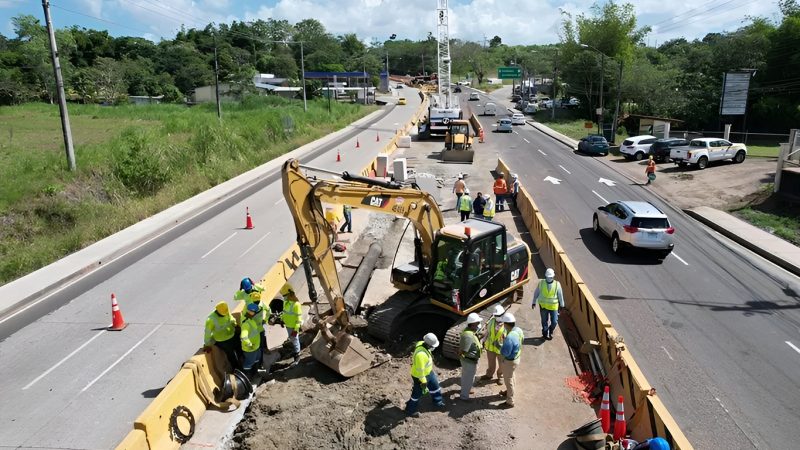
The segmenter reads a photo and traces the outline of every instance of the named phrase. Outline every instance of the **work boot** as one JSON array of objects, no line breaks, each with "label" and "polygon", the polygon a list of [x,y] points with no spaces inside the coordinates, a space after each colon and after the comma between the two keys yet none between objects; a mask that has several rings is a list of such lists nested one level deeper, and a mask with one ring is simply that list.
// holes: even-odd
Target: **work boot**
[{"label": "work boot", "polygon": [[507,396],[507,391],[505,390],[501,390],[499,393],[499,395],[503,397]]},{"label": "work boot", "polygon": [[407,414],[407,417],[414,418],[418,418],[420,417],[420,413],[419,412],[415,412],[413,413]]},{"label": "work boot", "polygon": [[484,375],[480,377],[480,380],[485,380],[487,381],[492,379],[492,376],[490,375]]},{"label": "work boot", "polygon": [[298,364],[299,363],[300,355],[299,353],[294,353],[293,356],[293,361],[290,366],[294,366]]}]

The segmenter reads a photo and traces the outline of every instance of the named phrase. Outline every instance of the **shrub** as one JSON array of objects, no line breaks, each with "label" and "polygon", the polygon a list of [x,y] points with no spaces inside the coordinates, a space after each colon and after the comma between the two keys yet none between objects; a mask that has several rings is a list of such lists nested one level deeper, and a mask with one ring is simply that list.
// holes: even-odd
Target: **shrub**
[{"label": "shrub", "polygon": [[124,186],[139,195],[152,195],[159,191],[169,179],[169,168],[166,163],[161,145],[153,135],[141,130],[135,130],[131,129],[124,132],[113,152],[113,173],[121,181]]}]

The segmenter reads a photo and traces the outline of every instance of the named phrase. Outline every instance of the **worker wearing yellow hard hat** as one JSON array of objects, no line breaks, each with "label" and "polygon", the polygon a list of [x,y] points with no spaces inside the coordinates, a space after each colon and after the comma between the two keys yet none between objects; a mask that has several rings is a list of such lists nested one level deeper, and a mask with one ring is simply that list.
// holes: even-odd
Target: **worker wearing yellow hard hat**
[{"label": "worker wearing yellow hard hat", "polygon": [[218,347],[226,356],[232,368],[240,368],[239,360],[237,352],[239,345],[235,338],[236,328],[236,321],[230,313],[228,305],[225,301],[220,301],[206,319],[205,325],[204,350],[206,353],[210,352],[212,345]]},{"label": "worker wearing yellow hard hat", "polygon": [[282,321],[287,331],[288,339],[292,345],[293,349],[293,353],[294,365],[299,361],[300,349],[299,335],[303,321],[302,308],[293,288],[289,283],[285,283],[279,292],[283,297],[283,309],[281,315]]}]

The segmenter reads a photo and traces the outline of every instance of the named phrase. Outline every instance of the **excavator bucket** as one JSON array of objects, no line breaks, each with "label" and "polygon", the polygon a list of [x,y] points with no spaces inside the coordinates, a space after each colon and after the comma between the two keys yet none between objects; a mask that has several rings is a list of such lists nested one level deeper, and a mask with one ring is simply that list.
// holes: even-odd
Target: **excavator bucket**
[{"label": "excavator bucket", "polygon": [[356,375],[370,368],[374,359],[373,355],[359,339],[345,332],[342,331],[335,333],[335,339],[329,342],[324,336],[323,332],[319,332],[311,346],[311,353],[316,360],[324,364],[341,375],[348,378]]}]

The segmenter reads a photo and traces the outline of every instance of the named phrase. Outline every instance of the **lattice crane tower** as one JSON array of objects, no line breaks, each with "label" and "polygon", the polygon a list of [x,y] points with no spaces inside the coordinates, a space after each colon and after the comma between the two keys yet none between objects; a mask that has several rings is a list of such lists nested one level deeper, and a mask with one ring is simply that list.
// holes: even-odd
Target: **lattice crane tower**
[{"label": "lattice crane tower", "polygon": [[438,0],[437,15],[438,70],[437,75],[439,100],[445,104],[439,106],[449,108],[453,107],[451,100],[451,63],[449,43],[448,18],[448,4],[447,0]]}]

